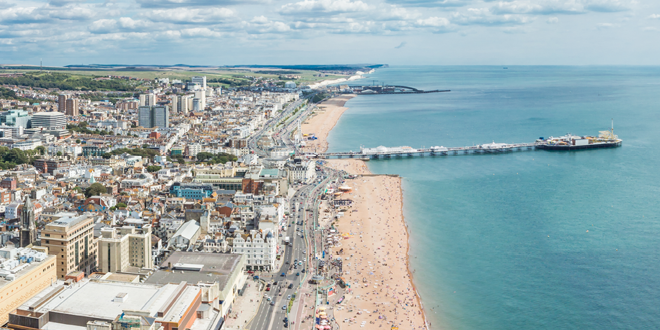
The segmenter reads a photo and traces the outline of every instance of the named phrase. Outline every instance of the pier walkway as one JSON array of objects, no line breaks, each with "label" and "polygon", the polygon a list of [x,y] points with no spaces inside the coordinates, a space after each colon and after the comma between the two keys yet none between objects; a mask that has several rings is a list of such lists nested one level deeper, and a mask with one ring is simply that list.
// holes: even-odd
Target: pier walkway
[{"label": "pier walkway", "polygon": [[420,156],[442,156],[455,155],[478,154],[490,154],[532,150],[536,149],[537,143],[519,143],[513,144],[493,143],[483,145],[460,147],[436,147],[416,149],[406,147],[394,148],[390,148],[382,147],[370,149],[363,149],[358,152],[345,152],[323,153],[316,154],[316,157],[322,159],[340,159],[345,158],[368,159],[379,159],[398,158]]}]

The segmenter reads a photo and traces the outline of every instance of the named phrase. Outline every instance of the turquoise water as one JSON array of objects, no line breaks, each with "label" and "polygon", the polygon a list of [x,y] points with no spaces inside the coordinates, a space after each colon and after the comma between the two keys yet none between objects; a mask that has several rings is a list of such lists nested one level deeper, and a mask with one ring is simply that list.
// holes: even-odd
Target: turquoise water
[{"label": "turquoise water", "polygon": [[424,89],[452,89],[451,93],[412,95],[359,96],[347,102],[348,109],[329,136],[330,151],[358,151],[360,146],[462,146],[495,142],[532,142],[539,137],[569,133],[585,135],[608,129],[613,117],[616,132],[623,141],[623,148],[572,152],[529,151],[495,155],[476,155],[370,161],[368,166],[373,172],[400,174],[404,179],[404,214],[411,230],[411,262],[416,282],[434,329],[660,329],[660,225],[659,221],[660,171],[660,67],[508,67],[415,67],[379,69],[362,82],[370,84],[372,79]]}]

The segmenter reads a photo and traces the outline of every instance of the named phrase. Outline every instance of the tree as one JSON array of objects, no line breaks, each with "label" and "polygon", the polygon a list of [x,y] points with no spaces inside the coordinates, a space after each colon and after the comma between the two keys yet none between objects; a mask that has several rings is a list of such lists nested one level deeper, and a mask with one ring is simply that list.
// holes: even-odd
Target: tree
[{"label": "tree", "polygon": [[44,155],[46,150],[44,146],[38,146],[34,149],[39,153],[37,154]]},{"label": "tree", "polygon": [[148,149],[149,147],[149,145],[147,144],[143,144],[142,147],[144,149]]},{"label": "tree", "polygon": [[29,162],[29,158],[24,151],[23,151],[19,149],[15,148],[13,149],[12,149],[3,157],[6,162],[9,162],[19,164],[24,164],[28,162]]},{"label": "tree", "polygon": [[80,139],[76,139],[75,143],[76,142],[78,144],[82,143],[81,142],[81,140]]},{"label": "tree", "polygon": [[163,167],[155,165],[152,165],[147,167],[147,171],[151,173],[156,172],[157,172]]},{"label": "tree", "polygon": [[120,202],[116,204],[116,207],[119,208],[126,208],[127,206],[128,205],[122,202]]},{"label": "tree", "polygon": [[107,191],[106,187],[99,183],[93,183],[92,185],[85,190],[85,196],[87,197],[96,196],[107,192]]}]

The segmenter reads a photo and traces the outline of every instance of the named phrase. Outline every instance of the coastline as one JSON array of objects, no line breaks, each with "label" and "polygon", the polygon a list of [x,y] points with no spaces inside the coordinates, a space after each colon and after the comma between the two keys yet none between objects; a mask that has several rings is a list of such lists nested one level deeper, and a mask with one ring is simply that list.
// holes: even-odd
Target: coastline
[{"label": "coastline", "polygon": [[[357,329],[369,325],[359,322],[368,322],[373,326],[397,326],[401,329],[429,329],[429,324],[423,309],[423,304],[413,281],[413,274],[410,267],[409,244],[410,235],[403,214],[403,192],[401,178],[396,175],[376,175],[369,171],[364,161],[355,159],[343,159],[339,160],[326,160],[326,165],[359,176],[354,179],[347,179],[344,184],[354,188],[351,192],[346,193],[340,198],[353,200],[354,204],[344,217],[339,218],[336,223],[339,233],[351,235],[340,246],[332,248],[332,255],[339,255],[344,261],[344,277],[351,285],[352,292],[346,295],[346,301],[334,312],[341,329]],[[325,111],[319,113],[301,127],[304,134],[314,133],[318,139],[306,147],[306,151],[317,152],[325,152],[328,147],[327,137],[341,116],[347,109],[343,104],[355,95],[349,95],[331,99],[318,105]],[[378,313],[378,318],[368,315]],[[338,253],[343,249],[343,254]],[[342,322],[347,319],[352,321]]]},{"label": "coastline", "polygon": [[327,151],[328,145],[327,138],[330,132],[335,126],[343,114],[348,108],[344,107],[345,103],[352,98],[356,96],[355,94],[345,94],[328,100],[317,105],[317,109],[313,111],[313,116],[305,121],[301,126],[301,128],[304,134],[314,134],[318,139],[313,141],[309,140],[305,141],[307,145],[301,149],[306,152],[323,152]]},{"label": "coastline", "polygon": [[[313,89],[317,89],[321,87],[329,85],[334,84],[351,81],[363,78],[362,74],[366,74],[364,72],[358,71],[356,74],[347,78],[342,78],[330,80],[324,80],[308,86]],[[371,70],[369,73],[373,72],[373,70]]]}]

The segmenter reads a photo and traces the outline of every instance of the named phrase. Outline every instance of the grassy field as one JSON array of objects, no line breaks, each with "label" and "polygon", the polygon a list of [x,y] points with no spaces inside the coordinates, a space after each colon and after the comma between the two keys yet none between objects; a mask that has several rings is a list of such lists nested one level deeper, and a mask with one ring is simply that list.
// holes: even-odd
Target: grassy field
[{"label": "grassy field", "polygon": [[[88,76],[125,76],[142,79],[170,78],[170,80],[177,79],[184,81],[189,80],[194,76],[207,76],[207,80],[216,79],[228,79],[237,80],[244,79],[245,76],[252,77],[260,77],[277,79],[279,75],[283,70],[271,70],[262,68],[252,69],[247,68],[225,69],[205,69],[201,68],[197,70],[155,69],[151,70],[147,69],[125,70],[58,70],[53,72],[65,73],[73,75]],[[304,85],[323,80],[334,79],[342,77],[338,75],[329,75],[325,77],[317,77],[318,71],[304,70],[286,70],[286,71],[300,76],[300,79],[292,80],[299,85]],[[1,69],[0,73],[33,72],[39,69],[35,66],[35,70],[23,69]],[[230,84],[218,83],[210,83],[211,85],[218,86],[230,87]],[[273,71],[273,74],[267,73],[269,71]]]}]

